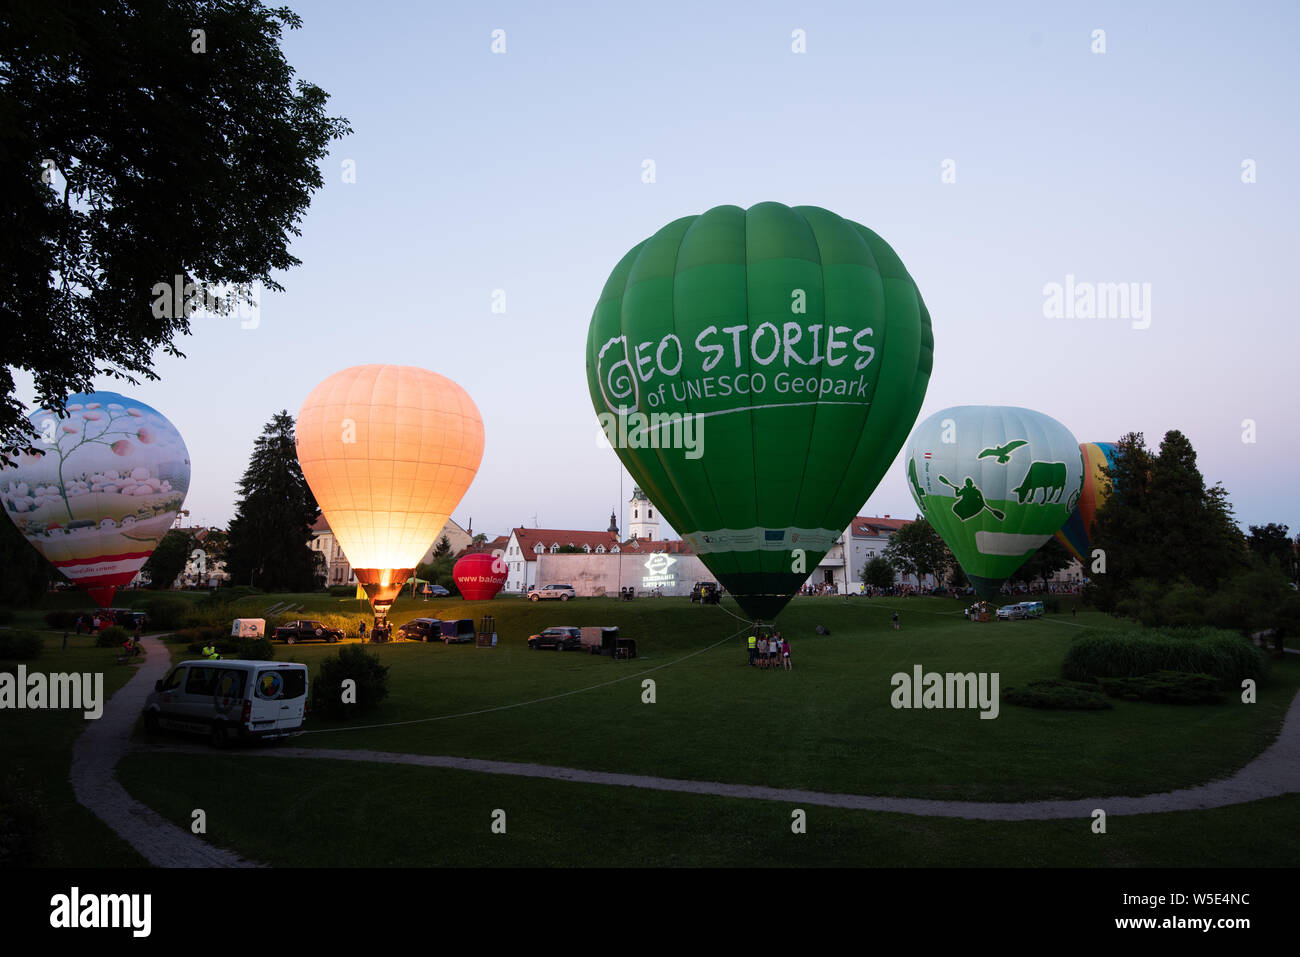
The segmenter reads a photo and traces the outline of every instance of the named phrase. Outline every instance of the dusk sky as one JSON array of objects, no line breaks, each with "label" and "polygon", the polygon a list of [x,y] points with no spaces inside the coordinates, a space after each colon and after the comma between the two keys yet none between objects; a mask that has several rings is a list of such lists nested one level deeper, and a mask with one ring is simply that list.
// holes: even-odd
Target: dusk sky
[{"label": "dusk sky", "polygon": [[[479,475],[453,517],[493,536],[517,525],[602,529],[632,490],[613,451],[600,447],[583,365],[587,327],[605,279],[627,250],[672,220],[722,204],[819,205],[874,229],[897,251],[921,290],[932,317],[936,363],[918,422],[947,405],[1023,405],[1059,419],[1082,443],[1142,430],[1152,448],[1175,427],[1190,437],[1208,483],[1224,482],[1242,526],[1278,521],[1300,530],[1295,478],[1300,429],[1292,408],[1298,312],[1285,286],[1297,263],[1297,5],[1072,4],[1047,11],[1039,4],[928,4],[926,15],[897,13],[888,5],[740,2],[632,5],[613,13],[606,4],[431,4],[307,2],[292,4],[306,22],[284,42],[289,63],[330,94],[330,114],[348,117],[355,132],[335,145],[293,251],[304,265],[280,277],[286,291],[264,295],[255,329],[233,319],[199,318],[178,359],[158,356],[159,383],[96,383],[150,404],[177,425],[192,455],[191,523],[224,526],[234,514],[237,485],[260,429],[283,407],[295,414],[315,384],[345,366],[374,362],[418,365],[455,379],[477,402],[487,441]],[[1139,309],[1124,318],[1050,317],[1049,284],[1137,283]],[[909,517],[916,513],[898,460],[860,512]],[[493,314],[493,290],[504,290],[506,314]],[[496,29],[505,31],[506,53],[491,52]],[[792,52],[794,30],[806,35],[806,53]],[[654,161],[654,183],[643,182],[643,161]]]}]

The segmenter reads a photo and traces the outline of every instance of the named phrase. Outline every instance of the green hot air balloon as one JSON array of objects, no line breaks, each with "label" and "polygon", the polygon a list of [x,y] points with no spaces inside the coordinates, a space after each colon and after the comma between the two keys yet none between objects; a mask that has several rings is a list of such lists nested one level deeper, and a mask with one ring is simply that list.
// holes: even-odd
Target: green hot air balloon
[{"label": "green hot air balloon", "polygon": [[821,208],[762,203],[747,210],[728,205],[676,220],[630,250],[611,273],[592,316],[586,349],[589,390],[603,428],[635,481],[750,617],[771,619],[785,606],[870,495],[897,454],[920,408],[932,369],[933,341],[928,311],[915,284],[894,251],[870,229]]},{"label": "green hot air balloon", "polygon": [[1068,429],[1051,417],[1035,411],[1013,407],[969,406],[945,409],[927,418],[913,433],[904,464],[912,494],[925,517],[951,549],[981,598],[995,601],[1003,582],[1062,527],[1079,500],[1083,468],[1079,445]]}]

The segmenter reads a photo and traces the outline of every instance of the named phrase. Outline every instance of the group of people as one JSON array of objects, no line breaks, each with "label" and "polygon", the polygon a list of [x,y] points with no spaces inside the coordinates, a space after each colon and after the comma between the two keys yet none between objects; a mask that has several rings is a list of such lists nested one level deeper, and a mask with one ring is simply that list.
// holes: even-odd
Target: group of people
[{"label": "group of people", "polygon": [[84,615],[78,616],[75,623],[75,634],[80,635],[85,628],[89,635],[96,635],[101,628],[115,623],[107,617],[102,618],[97,614],[94,615],[88,618]]},{"label": "group of people", "polygon": [[770,636],[756,633],[761,629],[755,629],[747,638],[748,664],[764,670],[793,670],[789,642],[783,638],[779,632],[773,632]]}]

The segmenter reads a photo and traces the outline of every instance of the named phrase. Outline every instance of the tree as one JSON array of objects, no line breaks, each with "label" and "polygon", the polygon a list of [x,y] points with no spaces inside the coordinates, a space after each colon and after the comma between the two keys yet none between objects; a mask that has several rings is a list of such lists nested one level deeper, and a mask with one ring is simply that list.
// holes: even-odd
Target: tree
[{"label": "tree", "polygon": [[240,500],[228,530],[227,567],[233,585],[253,585],[266,591],[311,591],[316,585],[318,554],[310,548],[311,527],[320,510],[303,476],[296,454],[293,417],[286,411],[276,414],[256,441],[250,463],[240,483]]},{"label": "tree", "polygon": [[896,575],[894,567],[882,556],[876,555],[863,565],[860,575],[861,581],[866,585],[882,589],[887,588],[894,583]]},{"label": "tree", "polygon": [[1295,548],[1289,534],[1289,526],[1282,524],[1271,523],[1261,526],[1250,525],[1247,545],[1251,552],[1264,562],[1274,562],[1290,578],[1295,579]]},{"label": "tree", "polygon": [[22,606],[38,604],[53,580],[63,580],[63,577],[23,535],[14,523],[5,516],[0,519],[0,606]]},{"label": "tree", "polygon": [[326,92],[298,79],[279,48],[282,33],[303,23],[289,8],[268,9],[255,0],[123,0],[108,4],[70,2],[52,8],[36,0],[10,0],[0,21],[0,180],[6,184],[5,225],[0,231],[0,324],[6,331],[0,351],[0,460],[32,444],[36,437],[15,394],[14,369],[31,372],[40,405],[60,411],[68,393],[89,391],[97,374],[132,382],[158,378],[151,367],[156,350],[181,356],[174,340],[188,332],[195,308],[226,314],[255,300],[253,285],[282,290],[273,274],[300,264],[288,250],[314,192],[324,183],[319,163],[333,140],[350,132],[346,119],[325,116]]},{"label": "tree", "polygon": [[1068,566],[1072,560],[1072,555],[1054,538],[1050,538],[1011,575],[1011,581],[1030,583],[1036,581],[1041,581],[1045,587],[1049,578]]},{"label": "tree", "polygon": [[477,533],[473,536],[471,544],[476,545],[484,544],[488,541],[486,534],[482,533]]},{"label": "tree", "polygon": [[[1156,456],[1147,450],[1141,433],[1129,433],[1118,444],[1113,468],[1106,470],[1114,491],[1098,511],[1093,530],[1094,551],[1101,548],[1106,566],[1103,573],[1086,564],[1084,573],[1092,575],[1086,596],[1102,610],[1137,618],[1145,624],[1180,624],[1198,617],[1197,609],[1209,594],[1222,589],[1250,570],[1250,552],[1233,515],[1227,492],[1220,483],[1206,488],[1191,444],[1180,431],[1167,432]],[[1263,594],[1265,590],[1245,582],[1233,594]],[[1223,621],[1236,605],[1220,602],[1216,618]]]},{"label": "tree", "polygon": [[450,555],[452,551],[451,545],[448,536],[444,534],[439,540],[435,548],[433,555],[435,559],[441,558]]},{"label": "tree", "polygon": [[914,520],[903,525],[892,535],[889,544],[883,549],[883,555],[893,568],[905,575],[915,575],[919,578],[926,575],[942,578],[952,560],[950,551],[934,529],[922,516],[918,515]]},{"label": "tree", "polygon": [[195,543],[192,535],[188,532],[172,528],[164,536],[141,569],[142,575],[148,578],[150,589],[169,589],[185,569]]}]

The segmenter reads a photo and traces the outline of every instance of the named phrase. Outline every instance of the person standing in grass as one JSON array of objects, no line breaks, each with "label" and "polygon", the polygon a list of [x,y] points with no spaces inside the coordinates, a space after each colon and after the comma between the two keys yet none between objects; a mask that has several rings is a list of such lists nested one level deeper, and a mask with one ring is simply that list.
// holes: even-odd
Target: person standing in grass
[{"label": "person standing in grass", "polygon": [[759,664],[760,669],[766,669],[767,665],[767,651],[768,639],[764,636],[760,636],[757,641],[757,645]]},{"label": "person standing in grass", "polygon": [[783,665],[785,670],[792,670],[792,664],[790,650],[790,645],[787,639],[782,638],[781,647]]},{"label": "person standing in grass", "polygon": [[757,652],[757,636],[753,633],[754,629],[751,629],[751,632],[747,638],[748,666],[754,666]]},{"label": "person standing in grass", "polygon": [[892,617],[892,621],[894,630],[900,630],[900,625],[899,616],[897,612],[895,612]]}]

